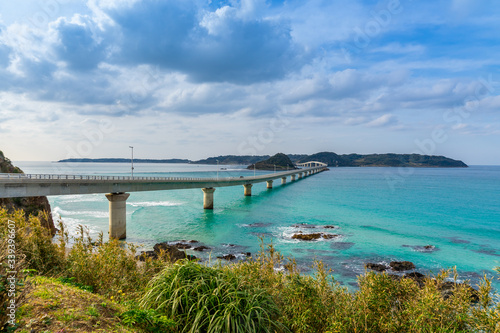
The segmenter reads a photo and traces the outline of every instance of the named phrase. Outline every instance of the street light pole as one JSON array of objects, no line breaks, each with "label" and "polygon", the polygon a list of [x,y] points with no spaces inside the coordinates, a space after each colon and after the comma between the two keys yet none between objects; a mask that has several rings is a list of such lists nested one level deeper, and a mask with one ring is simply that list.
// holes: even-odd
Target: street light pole
[{"label": "street light pole", "polygon": [[134,148],[133,146],[129,146],[130,149],[131,147],[131,175],[133,179],[134,166],[133,165],[133,148]]}]

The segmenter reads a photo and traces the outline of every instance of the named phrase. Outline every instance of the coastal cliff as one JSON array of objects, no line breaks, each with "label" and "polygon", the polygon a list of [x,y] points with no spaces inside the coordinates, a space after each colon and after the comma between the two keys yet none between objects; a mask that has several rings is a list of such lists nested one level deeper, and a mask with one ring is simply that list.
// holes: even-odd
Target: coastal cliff
[{"label": "coastal cliff", "polygon": [[[6,198],[0,198],[0,206],[4,207],[10,214],[15,210],[23,210],[27,219],[31,215],[38,217],[41,223],[41,225],[48,229],[52,235],[55,235],[56,229],[52,217],[50,204],[46,196],[41,196],[37,197]],[[0,173],[24,173],[21,169],[13,165],[9,159],[5,157],[2,151],[0,151]]]}]

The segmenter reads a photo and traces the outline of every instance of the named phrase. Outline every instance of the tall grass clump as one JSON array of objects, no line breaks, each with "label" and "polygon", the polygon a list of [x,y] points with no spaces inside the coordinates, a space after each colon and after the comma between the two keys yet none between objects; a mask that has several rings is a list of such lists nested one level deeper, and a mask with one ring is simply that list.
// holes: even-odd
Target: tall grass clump
[{"label": "tall grass clump", "polygon": [[4,209],[0,207],[0,228],[4,233],[7,229],[8,220],[14,221],[16,227],[15,240],[17,254],[23,256],[26,263],[26,268],[33,269],[42,274],[55,274],[60,272],[64,265],[64,249],[62,249],[52,242],[52,236],[49,230],[41,225],[39,218],[31,216],[26,220],[23,210],[18,210],[11,214]]},{"label": "tall grass clump", "polygon": [[316,332],[325,332],[336,315],[341,316],[344,312],[340,310],[350,301],[351,294],[346,289],[341,287],[330,277],[329,272],[321,262],[314,262],[315,274],[310,276],[300,273],[294,260],[284,258],[274,247],[272,243],[266,246],[261,239],[261,250],[255,259],[240,263],[227,268],[242,276],[248,284],[257,285],[265,289],[279,307],[281,315],[276,319],[282,326],[293,332],[303,333]]},{"label": "tall grass clump", "polygon": [[92,287],[96,293],[118,297],[125,299],[131,299],[141,292],[149,280],[164,267],[166,263],[161,259],[154,261],[150,259],[139,265],[137,260],[135,247],[131,244],[112,239],[107,242],[103,242],[103,236],[101,232],[97,239],[93,240],[89,235],[88,231],[81,225],[78,232],[79,236],[74,238],[74,243],[67,256],[67,264],[65,274],[69,277],[73,277],[75,281],[84,285]]},{"label": "tall grass clump", "polygon": [[223,332],[274,332],[278,327],[274,320],[278,314],[278,308],[270,296],[264,289],[246,284],[241,276],[231,271],[208,267],[188,260],[181,260],[160,272],[148,285],[145,293],[140,301],[140,307],[153,309],[175,320],[183,328],[182,332],[210,332],[214,333]]}]

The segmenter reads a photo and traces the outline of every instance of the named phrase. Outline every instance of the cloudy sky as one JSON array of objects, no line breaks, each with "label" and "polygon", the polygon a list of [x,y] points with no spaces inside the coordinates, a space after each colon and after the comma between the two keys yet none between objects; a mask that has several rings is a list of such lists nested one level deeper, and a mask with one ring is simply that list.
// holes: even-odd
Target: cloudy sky
[{"label": "cloudy sky", "polygon": [[500,5],[495,0],[312,0],[308,1],[216,0],[20,0],[0,2],[0,149],[13,160],[55,160],[74,157],[129,157],[132,144],[137,158],[180,158],[199,159],[215,155],[238,154],[310,153],[327,150],[342,153],[420,153],[449,156],[471,164],[500,164],[500,70]]}]

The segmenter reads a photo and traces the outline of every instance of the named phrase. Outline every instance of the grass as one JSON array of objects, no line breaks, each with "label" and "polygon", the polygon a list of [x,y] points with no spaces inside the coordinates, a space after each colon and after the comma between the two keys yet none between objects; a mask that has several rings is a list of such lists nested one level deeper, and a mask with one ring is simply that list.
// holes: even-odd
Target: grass
[{"label": "grass", "polygon": [[120,313],[124,311],[125,307],[100,296],[63,283],[54,278],[38,276],[28,279],[32,289],[27,295],[24,304],[18,309],[18,332],[29,332],[33,331],[40,332],[46,331],[51,332],[137,332],[125,326],[118,317]]},{"label": "grass", "polygon": [[[16,225],[16,269],[18,273],[18,291],[15,296],[18,304],[18,332],[191,332],[337,332],[415,332],[455,332],[500,333],[500,305],[491,289],[491,282],[485,278],[478,288],[479,301],[471,304],[469,288],[457,284],[450,297],[444,298],[439,289],[440,284],[453,278],[453,272],[444,271],[432,279],[428,278],[422,288],[409,278],[396,279],[386,274],[366,273],[358,277],[359,289],[353,293],[336,283],[321,262],[315,262],[315,275],[303,275],[298,271],[293,259],[286,259],[271,245],[262,245],[260,254],[254,259],[226,266],[209,267],[200,263],[184,260],[173,264],[163,260],[148,260],[139,264],[135,258],[135,248],[126,243],[117,241],[103,242],[101,237],[92,241],[83,227],[70,250],[66,249],[68,238],[61,223],[57,242],[41,226],[37,218],[25,220],[21,211],[10,215],[0,208],[0,259],[3,264],[7,254],[7,220],[13,220]],[[8,298],[6,291],[6,266],[0,265],[0,332],[6,319],[5,312]],[[33,276],[27,278],[26,268]],[[283,265],[287,270],[275,270]]]},{"label": "grass", "polygon": [[182,332],[235,332],[273,332],[280,327],[275,320],[278,316],[278,309],[271,296],[264,289],[250,285],[240,276],[231,271],[208,267],[186,260],[182,260],[164,269],[149,283],[140,301],[141,308],[146,309],[151,308],[175,320],[183,327]]}]

